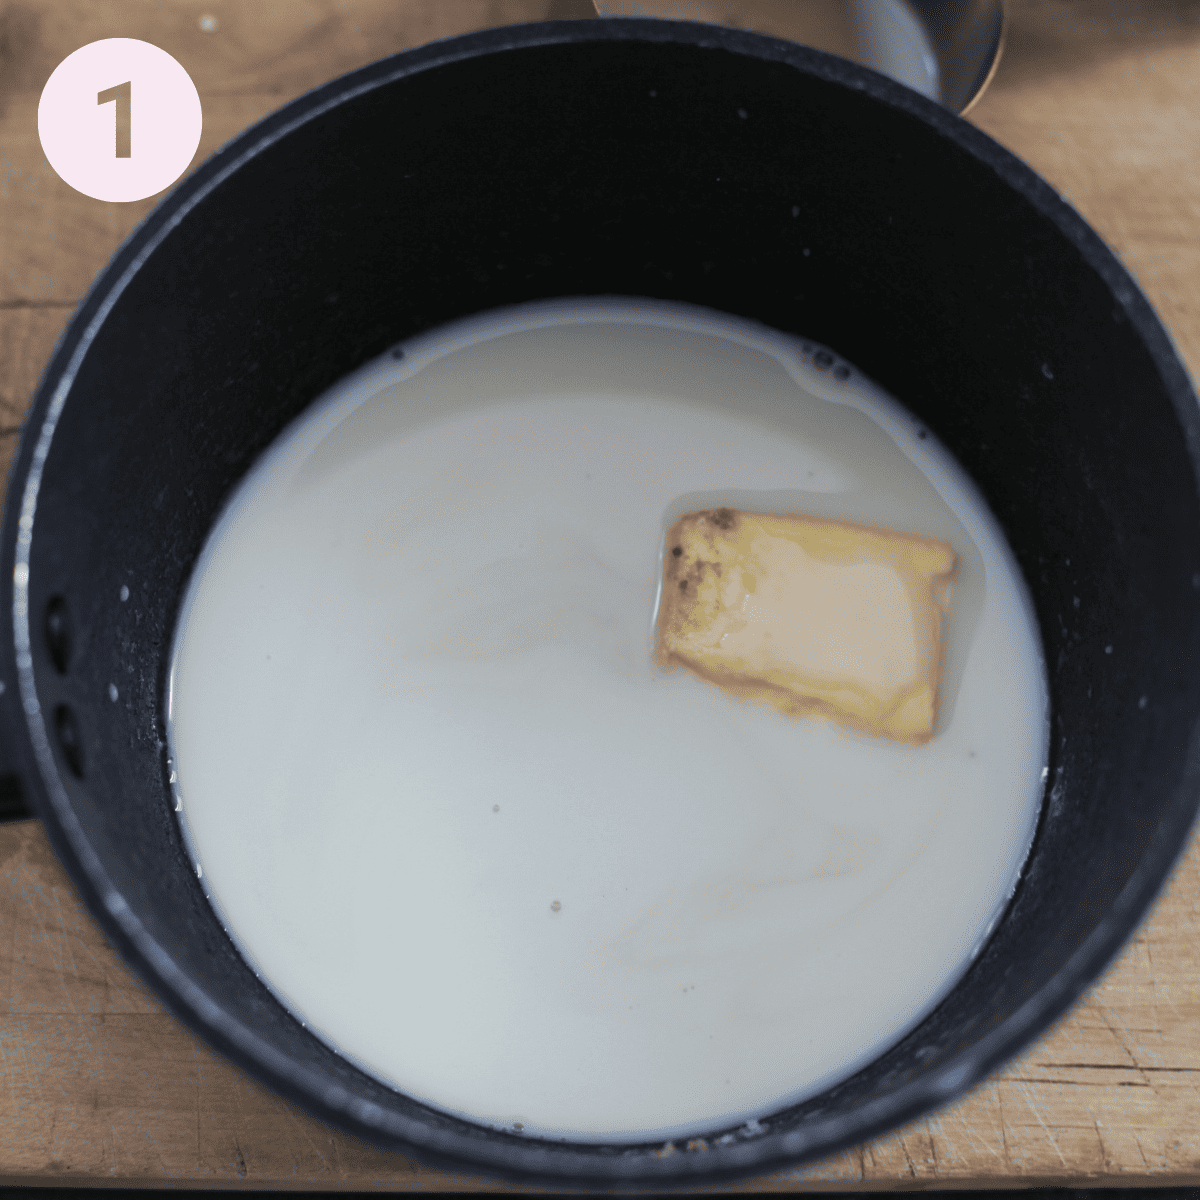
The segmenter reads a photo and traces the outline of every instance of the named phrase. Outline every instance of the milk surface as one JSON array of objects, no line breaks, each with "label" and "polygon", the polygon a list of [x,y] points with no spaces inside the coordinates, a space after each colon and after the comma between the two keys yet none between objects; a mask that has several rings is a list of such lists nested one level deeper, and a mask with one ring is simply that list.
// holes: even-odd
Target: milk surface
[{"label": "milk surface", "polygon": [[[317,1034],[376,1076],[436,1107],[528,1135],[629,1142],[727,1129],[820,1090],[876,1057],[917,1025],[962,975],[1010,897],[1035,828],[1047,751],[1047,695],[1038,634],[1019,572],[995,521],[962,471],[905,410],[844,364],[768,329],[696,308],[594,299],[522,307],[456,324],[414,341],[338,384],[283,434],[238,490],[197,563],[177,628],[169,698],[170,738],[184,832],[207,892],[239,948],[284,1003]],[[720,505],[848,520],[948,540],[960,555],[945,633],[939,730],[928,746],[897,744],[734,698],[684,670],[660,671],[651,658],[665,532],[682,513]]]}]

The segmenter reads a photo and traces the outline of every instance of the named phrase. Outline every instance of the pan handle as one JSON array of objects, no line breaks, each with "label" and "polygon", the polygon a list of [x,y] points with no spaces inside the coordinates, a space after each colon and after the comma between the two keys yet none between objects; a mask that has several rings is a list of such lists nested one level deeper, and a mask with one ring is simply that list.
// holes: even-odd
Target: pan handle
[{"label": "pan handle", "polygon": [[[0,702],[0,823],[32,818],[36,815],[29,806],[21,777],[15,769],[9,743],[10,735],[5,727],[8,720],[12,719],[11,706]],[[0,690],[10,690],[0,681]],[[3,700],[8,700],[10,696],[4,696]]]},{"label": "pan handle", "polygon": [[0,778],[0,823],[32,818],[35,814],[30,810],[25,800],[24,791],[19,775],[12,773],[1,773]]}]

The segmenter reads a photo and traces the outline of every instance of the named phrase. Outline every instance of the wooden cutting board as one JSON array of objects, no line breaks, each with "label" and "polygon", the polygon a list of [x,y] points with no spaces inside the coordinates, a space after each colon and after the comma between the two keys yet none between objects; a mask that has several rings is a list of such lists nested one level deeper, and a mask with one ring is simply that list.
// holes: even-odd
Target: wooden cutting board
[{"label": "wooden cutting board", "polygon": [[[186,1032],[135,979],[86,915],[36,821],[0,826],[0,1184],[101,1184],[446,1190],[493,1186],[425,1169],[334,1133],[252,1083]],[[88,200],[59,181],[41,155],[35,121],[40,90],[53,69],[70,51],[102,37],[136,37],[160,45],[185,65],[200,91],[206,120],[197,163],[239,131],[296,95],[359,65],[414,44],[485,26],[582,12],[576,0],[266,0],[158,0],[14,0],[0,7],[0,468],[6,468],[35,379],[82,291],[153,201],[121,206]],[[1200,849],[1194,842],[1145,927],[1094,991],[1042,1041],[960,1102],[879,1142],[739,1190],[766,1190],[1200,1183]],[[1060,189],[1122,257],[1157,308],[1193,371],[1200,360],[1200,2],[1180,0],[1010,0],[1011,27],[1001,71],[969,119],[1021,156]]]}]

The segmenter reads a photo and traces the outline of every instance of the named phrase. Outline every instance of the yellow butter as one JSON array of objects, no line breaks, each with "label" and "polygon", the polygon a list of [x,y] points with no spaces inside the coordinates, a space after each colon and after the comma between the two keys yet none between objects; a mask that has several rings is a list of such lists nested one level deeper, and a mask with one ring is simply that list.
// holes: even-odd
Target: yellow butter
[{"label": "yellow butter", "polygon": [[656,659],[662,667],[679,665],[736,695],[770,703],[789,714],[820,714],[867,733],[913,743],[926,743],[936,730],[943,594],[957,562],[954,548],[944,541],[824,520],[723,509],[688,514],[674,525],[668,537],[656,638]]}]

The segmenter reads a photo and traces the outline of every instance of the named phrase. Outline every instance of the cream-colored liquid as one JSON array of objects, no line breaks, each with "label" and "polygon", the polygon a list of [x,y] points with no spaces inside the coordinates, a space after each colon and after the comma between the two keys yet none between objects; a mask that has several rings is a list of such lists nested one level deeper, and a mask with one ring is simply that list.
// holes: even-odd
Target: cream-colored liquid
[{"label": "cream-colored liquid", "polygon": [[[855,373],[843,382],[813,367],[797,341],[699,309],[592,299],[510,310],[446,328],[347,378],[290,428],[249,476],[217,526],[194,573],[177,633],[170,692],[171,741],[185,832],[210,896],[248,960],[303,1022],[368,1070],[423,1101],[486,1123],[558,1138],[637,1140],[713,1130],[763,1115],[854,1071],[906,1034],[958,980],[1010,896],[1036,822],[1047,742],[1044,670],[1024,587],[996,524],[961,471],[894,403]],[[942,538],[960,555],[947,621],[939,732],[925,747],[894,743],[736,699],[683,670],[661,672],[651,656],[664,533],[682,513],[719,505],[838,518]]]}]

